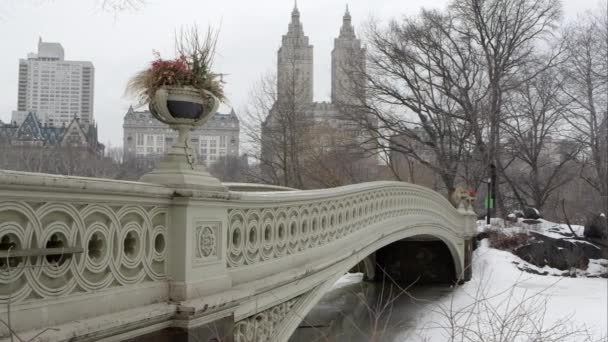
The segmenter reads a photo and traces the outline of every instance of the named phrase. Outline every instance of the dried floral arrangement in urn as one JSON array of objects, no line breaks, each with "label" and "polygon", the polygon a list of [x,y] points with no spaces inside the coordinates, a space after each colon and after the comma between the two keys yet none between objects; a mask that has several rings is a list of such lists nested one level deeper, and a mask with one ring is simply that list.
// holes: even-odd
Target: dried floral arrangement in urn
[{"label": "dried floral arrangement in urn", "polygon": [[140,180],[180,187],[194,187],[198,184],[208,189],[211,181],[218,190],[219,181],[212,179],[202,166],[195,165],[193,153],[189,145],[189,136],[192,129],[205,123],[217,110],[219,104],[225,100],[223,85],[222,74],[213,72],[212,67],[218,37],[218,33],[210,28],[203,35],[195,25],[189,30],[182,30],[175,37],[176,59],[162,59],[159,53],[155,52],[156,59],[145,69],[133,76],[127,86],[127,94],[133,95],[141,105],[148,105],[150,111],[155,118],[178,131],[178,138],[166,157],[154,171],[143,176]]},{"label": "dried floral arrangement in urn", "polygon": [[211,71],[218,35],[210,27],[205,35],[201,34],[196,26],[186,31],[182,30],[176,37],[176,50],[178,57],[174,59],[162,59],[159,53],[155,52],[156,59],[145,69],[136,74],[129,82],[127,86],[127,92],[135,96],[141,104],[148,104],[152,113],[157,119],[170,125],[181,122],[189,124],[201,124],[197,121],[204,121],[209,114],[213,113],[221,101],[225,101],[223,89],[222,75]]}]

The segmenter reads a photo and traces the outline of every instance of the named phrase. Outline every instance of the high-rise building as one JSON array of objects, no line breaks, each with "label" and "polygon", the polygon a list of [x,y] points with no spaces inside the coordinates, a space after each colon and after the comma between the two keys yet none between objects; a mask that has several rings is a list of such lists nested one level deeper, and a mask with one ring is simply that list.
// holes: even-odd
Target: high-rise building
[{"label": "high-rise building", "polygon": [[331,99],[332,103],[345,104],[357,104],[357,99],[365,99],[364,81],[365,63],[365,50],[361,45],[361,41],[356,37],[350,13],[347,5],[339,35],[334,41],[334,49],[332,50],[331,79]]},{"label": "high-rise building", "polygon": [[60,43],[44,42],[39,38],[37,53],[29,53],[26,59],[19,60],[17,111],[14,111],[12,121],[20,125],[30,112],[35,112],[41,122],[50,126],[68,125],[74,118],[78,118],[83,124],[92,124],[94,120],[93,112],[94,100],[94,68],[92,62],[82,61],[67,61],[64,57],[64,50]]},{"label": "high-rise building", "polygon": [[359,120],[356,108],[365,103],[365,51],[356,35],[348,6],[343,16],[339,34],[334,41],[334,47],[332,51],[331,92],[331,102],[313,102],[313,48],[304,32],[299,10],[296,5],[292,12],[287,32],[282,38],[280,47],[277,53],[277,97],[261,127],[261,165],[262,173],[276,179],[281,178],[285,186],[303,186],[297,183],[287,184],[288,180],[299,166],[315,162],[333,153],[362,165],[370,165],[370,169],[378,163],[375,153],[367,153],[375,148],[374,138],[367,132],[359,128],[355,122]]},{"label": "high-rise building", "polygon": [[282,43],[277,54],[277,98],[262,127],[262,131],[271,132],[273,127],[288,120],[285,117],[296,116],[290,119],[298,125],[298,120],[305,120],[318,123],[324,127],[344,128],[353,123],[345,121],[346,116],[342,111],[344,107],[362,103],[356,101],[365,101],[365,92],[362,85],[365,80],[365,49],[361,47],[361,41],[356,37],[350,13],[347,7],[343,17],[339,35],[334,41],[334,48],[332,52],[331,102],[313,102],[313,46],[309,44],[309,37],[305,35],[298,8],[294,7],[287,32],[282,38]]},{"label": "high-rise building", "polygon": [[282,44],[277,53],[277,80],[278,100],[297,96],[299,100],[306,103],[312,103],[313,99],[313,46],[309,44],[309,38],[304,35],[302,23],[300,21],[300,13],[296,5],[292,12],[287,34],[283,35],[282,40]]}]

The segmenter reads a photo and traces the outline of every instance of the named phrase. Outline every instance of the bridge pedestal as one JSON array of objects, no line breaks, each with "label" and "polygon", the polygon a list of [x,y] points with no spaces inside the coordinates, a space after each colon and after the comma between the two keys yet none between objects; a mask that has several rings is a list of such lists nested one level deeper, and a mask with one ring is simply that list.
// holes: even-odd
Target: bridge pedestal
[{"label": "bridge pedestal", "polygon": [[226,263],[225,242],[227,222],[227,209],[206,205],[197,198],[189,197],[178,197],[173,200],[174,204],[170,210],[169,235],[169,249],[167,273],[170,280],[170,300],[176,302],[182,302],[219,292],[231,287],[231,281],[226,272]]},{"label": "bridge pedestal", "polygon": [[468,281],[472,279],[472,266],[473,250],[474,238],[470,238],[472,239],[465,240],[464,243],[464,268],[463,281]]},{"label": "bridge pedestal", "polygon": [[[154,170],[142,176],[139,181],[165,185],[174,188],[200,189],[200,190],[225,192],[227,190],[218,179],[210,175],[203,165],[196,165],[193,150],[188,146],[189,132],[184,132],[180,129],[178,141],[170,150],[166,157],[162,160]],[[187,127],[183,129],[191,129]]]}]

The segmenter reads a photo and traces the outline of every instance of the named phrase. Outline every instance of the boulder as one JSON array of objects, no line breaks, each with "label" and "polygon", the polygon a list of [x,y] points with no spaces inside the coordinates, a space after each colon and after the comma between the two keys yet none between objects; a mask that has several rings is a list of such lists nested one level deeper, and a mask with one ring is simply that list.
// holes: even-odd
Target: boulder
[{"label": "boulder", "polygon": [[538,220],[538,219],[542,218],[542,217],[539,211],[535,208],[530,207],[526,207],[523,211],[523,218],[528,219]]},{"label": "boulder", "polygon": [[591,217],[586,222],[584,230],[584,236],[587,238],[592,238],[604,240],[608,240],[608,222],[605,214],[602,213]]},{"label": "boulder", "polygon": [[562,270],[568,270],[573,267],[580,269],[586,269],[590,259],[601,259],[604,253],[601,248],[585,241],[570,239],[553,238],[536,232],[529,232],[535,237],[534,242],[515,249],[514,254],[527,262],[540,267],[548,266],[554,268]]}]

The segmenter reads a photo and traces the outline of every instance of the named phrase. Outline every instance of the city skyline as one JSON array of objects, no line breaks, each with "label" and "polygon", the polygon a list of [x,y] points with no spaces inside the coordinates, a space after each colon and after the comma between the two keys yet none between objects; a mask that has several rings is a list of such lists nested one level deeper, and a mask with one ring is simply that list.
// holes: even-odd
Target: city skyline
[{"label": "city skyline", "polygon": [[[124,88],[128,79],[153,59],[152,51],[159,51],[164,58],[173,57],[173,40],[175,29],[195,23],[204,28],[208,24],[221,30],[215,67],[218,72],[226,73],[226,91],[230,102],[219,109],[226,113],[233,107],[238,113],[242,113],[252,86],[263,74],[271,72],[276,62],[276,53],[289,22],[293,1],[272,1],[263,4],[232,0],[211,5],[207,2],[185,1],[148,3],[137,11],[114,14],[102,12],[94,8],[93,2],[65,0],[42,4],[21,3],[1,8],[0,37],[7,49],[0,57],[0,74],[4,81],[0,86],[0,120],[6,122],[10,120],[12,111],[17,109],[18,59],[32,52],[39,36],[45,41],[60,42],[66,50],[66,59],[91,61],[96,67],[95,96],[95,119],[99,126],[100,141],[115,146],[122,144],[122,116],[135,101],[124,96]],[[298,5],[305,31],[315,49],[314,84],[314,101],[329,101],[330,95],[331,45],[339,32],[346,2],[299,1]],[[445,0],[427,1],[423,3],[379,1],[372,8],[366,1],[348,1],[358,36],[362,36],[364,25],[372,16],[383,22],[402,15],[414,15],[422,8],[442,8],[449,2]],[[594,0],[583,0],[575,3],[563,2],[565,19],[571,19],[584,10],[595,8],[599,3]],[[17,21],[19,17],[39,18],[39,20]],[[16,38],[9,33],[22,32]]]}]

